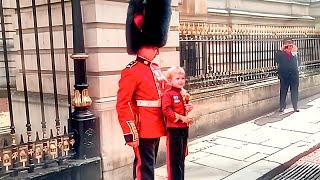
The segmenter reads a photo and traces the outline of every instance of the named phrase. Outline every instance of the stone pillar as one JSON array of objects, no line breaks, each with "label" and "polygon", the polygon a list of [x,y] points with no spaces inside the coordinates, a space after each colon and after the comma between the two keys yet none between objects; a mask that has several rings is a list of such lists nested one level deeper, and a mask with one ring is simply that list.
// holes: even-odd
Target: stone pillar
[{"label": "stone pillar", "polygon": [[207,13],[207,0],[182,0],[181,2],[180,11],[182,14],[191,15],[206,15]]},{"label": "stone pillar", "polygon": [[310,7],[310,15],[316,18],[315,22],[315,26],[319,28],[320,26],[320,2],[315,2],[311,4]]},{"label": "stone pillar", "polygon": [[180,22],[190,21],[194,21],[199,22],[199,21],[206,22],[207,20],[207,11],[208,13],[207,7],[208,1],[206,0],[179,0],[179,6],[180,18]]},{"label": "stone pillar", "polygon": [[[93,98],[92,111],[98,117],[100,126],[100,135],[101,153],[103,164],[103,172],[104,179],[112,180],[123,179],[132,179],[132,173],[133,151],[129,146],[125,146],[122,131],[118,122],[117,115],[115,108],[116,100],[116,95],[118,88],[118,81],[120,77],[121,70],[125,68],[128,63],[135,59],[135,56],[129,56],[126,51],[125,28],[125,24],[127,12],[128,0],[111,1],[104,0],[98,1],[83,1],[83,18],[86,50],[89,56],[87,63],[87,72],[89,87],[89,95]],[[168,35],[168,41],[165,47],[160,49],[160,54],[156,61],[164,70],[173,65],[179,65],[179,52],[176,50],[179,45],[179,34],[178,30],[179,20],[179,14],[177,10],[178,0],[173,0],[172,5],[173,15],[172,13],[170,31]],[[164,146],[160,151],[164,152]]]}]

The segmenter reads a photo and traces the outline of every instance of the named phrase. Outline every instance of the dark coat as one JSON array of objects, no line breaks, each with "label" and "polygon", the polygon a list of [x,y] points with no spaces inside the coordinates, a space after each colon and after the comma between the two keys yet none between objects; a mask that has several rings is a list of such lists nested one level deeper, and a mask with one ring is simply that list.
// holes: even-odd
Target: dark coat
[{"label": "dark coat", "polygon": [[298,77],[299,74],[298,67],[300,65],[300,61],[299,61],[297,56],[291,56],[290,60],[286,52],[282,51],[278,51],[275,55],[275,61],[278,65],[278,74],[280,78]]}]

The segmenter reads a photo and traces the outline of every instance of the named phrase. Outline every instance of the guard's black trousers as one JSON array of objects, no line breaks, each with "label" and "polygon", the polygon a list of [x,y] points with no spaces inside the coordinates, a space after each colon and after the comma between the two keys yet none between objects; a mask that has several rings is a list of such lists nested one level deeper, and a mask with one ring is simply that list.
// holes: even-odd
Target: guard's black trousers
[{"label": "guard's black trousers", "polygon": [[134,180],[154,180],[154,170],[159,144],[160,138],[153,138],[149,139],[145,138],[139,138],[139,146],[136,148],[134,148],[135,156],[133,167],[133,176]]},{"label": "guard's black trousers", "polygon": [[188,128],[168,128],[167,131],[167,162],[168,180],[184,180],[185,158],[187,151]]},{"label": "guard's black trousers", "polygon": [[281,77],[280,75],[280,108],[283,108],[283,110],[286,106],[286,98],[288,90],[289,86],[290,87],[291,97],[292,104],[294,109],[297,109],[298,107],[297,102],[298,104],[298,92],[299,82],[299,78],[298,74],[289,74],[285,77]]}]

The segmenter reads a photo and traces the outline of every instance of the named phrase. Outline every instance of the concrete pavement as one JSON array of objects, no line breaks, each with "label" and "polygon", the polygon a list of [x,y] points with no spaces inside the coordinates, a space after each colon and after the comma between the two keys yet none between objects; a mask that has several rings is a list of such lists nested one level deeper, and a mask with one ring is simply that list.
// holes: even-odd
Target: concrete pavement
[{"label": "concrete pavement", "polygon": [[[282,113],[276,111],[239,125],[213,133],[190,142],[189,143],[189,154],[186,159],[186,167],[185,180],[217,180],[221,179],[228,180],[251,180],[259,178],[271,170],[290,160],[300,154],[307,151],[311,148],[317,145],[320,141],[320,94],[308,98],[299,101],[300,112],[294,113],[292,107],[288,106],[286,110]],[[162,180],[167,179],[166,170],[166,165],[156,169],[156,180]]]}]

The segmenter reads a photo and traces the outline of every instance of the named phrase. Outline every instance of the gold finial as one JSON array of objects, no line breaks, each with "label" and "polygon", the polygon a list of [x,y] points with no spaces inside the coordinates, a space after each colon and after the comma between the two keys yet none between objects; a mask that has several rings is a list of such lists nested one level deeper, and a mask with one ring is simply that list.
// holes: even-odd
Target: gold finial
[{"label": "gold finial", "polygon": [[69,140],[68,136],[64,138],[63,141],[63,151],[65,156],[67,156],[70,149],[69,144]]},{"label": "gold finial", "polygon": [[80,107],[81,103],[81,95],[79,90],[75,90],[74,92],[74,96],[72,102],[73,106],[78,107]]},{"label": "gold finial", "polygon": [[190,35],[192,34],[192,30],[191,23],[187,23],[187,33],[185,34]]},{"label": "gold finial", "polygon": [[28,156],[26,151],[28,150],[26,148],[21,150],[20,149],[19,158],[21,164],[22,162],[22,166],[25,167],[26,165],[27,159],[28,161]]},{"label": "gold finial", "polygon": [[57,156],[57,143],[55,139],[53,139],[50,141],[49,150],[49,154],[50,154],[52,159],[55,159]]},{"label": "gold finial", "polygon": [[38,163],[40,163],[41,160],[43,155],[42,144],[37,144],[35,148],[35,158],[36,158]]},{"label": "gold finial", "polygon": [[196,24],[192,23],[191,34],[192,35],[196,35],[196,30],[195,25]]},{"label": "gold finial", "polygon": [[208,24],[204,24],[203,22],[203,35],[207,37],[209,30],[209,25]]},{"label": "gold finial", "polygon": [[223,28],[223,35],[228,35],[229,29],[228,31],[229,27],[226,25],[224,25]]},{"label": "gold finial", "polygon": [[231,31],[231,35],[236,35],[237,33],[238,27],[236,26],[232,26]]},{"label": "gold finial", "polygon": [[208,35],[212,36],[214,33],[214,31],[213,24],[209,24],[208,28],[209,26],[208,31]]},{"label": "gold finial", "polygon": [[186,35],[187,33],[187,27],[185,22],[183,22],[183,26],[181,28],[182,35]]},{"label": "gold finial", "polygon": [[12,162],[10,157],[10,153],[8,151],[4,151],[6,152],[3,152],[3,159],[2,157],[3,161],[3,166],[7,167],[6,168],[6,172],[7,171],[9,170],[9,166],[11,166],[11,162]]},{"label": "gold finial", "polygon": [[84,107],[85,106],[86,107],[91,106],[92,102],[92,101],[89,95],[88,90],[89,89],[84,89],[82,92],[82,106]]},{"label": "gold finial", "polygon": [[214,35],[219,35],[219,29],[218,25],[215,25],[214,28]]},{"label": "gold finial", "polygon": [[92,102],[92,101],[89,95],[88,90],[89,89],[83,89],[81,95],[79,90],[75,90],[74,92],[74,96],[72,100],[72,102],[73,106],[78,107],[87,107],[91,106]]}]

